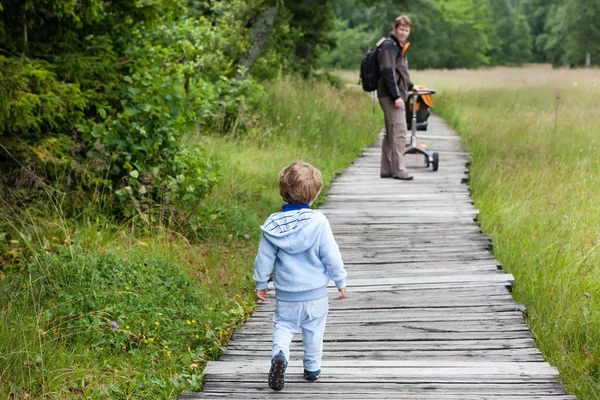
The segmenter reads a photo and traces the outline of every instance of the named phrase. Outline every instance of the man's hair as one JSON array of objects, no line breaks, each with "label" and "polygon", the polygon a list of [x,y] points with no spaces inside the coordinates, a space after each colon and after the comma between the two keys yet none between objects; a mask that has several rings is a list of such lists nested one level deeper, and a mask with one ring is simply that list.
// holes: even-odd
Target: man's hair
[{"label": "man's hair", "polygon": [[398,28],[401,25],[406,25],[410,27],[411,27],[412,23],[411,19],[407,16],[406,15],[402,15],[402,16],[397,17],[394,24],[394,29]]},{"label": "man's hair", "polygon": [[291,204],[308,204],[314,202],[320,191],[323,185],[322,175],[318,169],[307,163],[299,161],[290,165],[281,171],[279,175],[279,188],[280,194],[284,201]]}]

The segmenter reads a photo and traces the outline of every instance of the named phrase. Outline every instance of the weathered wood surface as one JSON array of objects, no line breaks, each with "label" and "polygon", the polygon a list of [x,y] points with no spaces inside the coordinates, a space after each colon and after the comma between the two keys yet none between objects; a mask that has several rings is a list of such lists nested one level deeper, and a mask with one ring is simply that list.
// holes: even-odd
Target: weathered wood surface
[{"label": "weathered wood surface", "polygon": [[348,274],[348,297],[342,301],[333,300],[337,292],[333,286],[329,287],[330,309],[325,337],[322,375],[317,383],[307,383],[302,376],[302,338],[299,332],[293,340],[285,387],[282,392],[273,392],[268,387],[274,294],[259,306],[252,317],[236,330],[227,348],[217,362],[209,362],[204,372],[204,391],[200,393],[183,393],[179,399],[225,398],[236,399],[440,399],[444,400],[505,399],[573,399],[559,383],[557,371],[545,361],[523,319],[525,308],[514,301],[509,292],[514,283],[511,274],[506,274],[490,252],[491,240],[482,234],[476,221],[478,214],[467,187],[469,155],[461,146],[459,138],[439,118],[431,116],[429,131],[418,135],[420,141],[440,154],[439,172],[424,168],[422,157],[407,156],[407,167],[416,180],[407,182],[379,178],[380,141],[371,147],[333,182],[322,210],[327,215],[343,256]]}]

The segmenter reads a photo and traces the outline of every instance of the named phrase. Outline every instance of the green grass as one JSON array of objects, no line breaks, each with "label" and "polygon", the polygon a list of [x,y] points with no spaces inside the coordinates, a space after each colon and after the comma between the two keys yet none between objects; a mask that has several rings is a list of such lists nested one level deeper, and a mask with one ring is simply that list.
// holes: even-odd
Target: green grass
[{"label": "green grass", "polygon": [[547,67],[535,66],[526,68],[499,68],[477,71],[424,71],[413,74],[413,81],[437,89],[434,110],[456,128],[473,157],[470,183],[483,230],[493,238],[495,256],[515,278],[516,286],[513,293],[517,301],[527,305],[528,321],[540,348],[551,364],[557,366],[567,390],[582,399],[600,399],[600,123],[600,70],[553,70]]},{"label": "green grass", "polygon": [[190,140],[206,147],[211,158],[220,164],[219,182],[203,206],[205,225],[200,227],[204,239],[196,243],[162,226],[115,222],[94,207],[76,218],[65,218],[70,198],[47,192],[36,199],[22,197],[18,192],[2,198],[0,218],[0,398],[37,398],[144,399],[175,398],[182,390],[201,390],[201,371],[207,361],[218,356],[237,324],[249,315],[254,306],[253,263],[260,234],[259,226],[269,214],[279,210],[282,204],[277,187],[278,172],[291,162],[301,159],[321,168],[327,186],[334,176],[360,154],[360,149],[376,140],[382,115],[373,112],[370,99],[360,92],[338,90],[324,84],[283,79],[267,85],[269,95],[250,130],[233,136],[222,136],[209,132],[200,132]]}]

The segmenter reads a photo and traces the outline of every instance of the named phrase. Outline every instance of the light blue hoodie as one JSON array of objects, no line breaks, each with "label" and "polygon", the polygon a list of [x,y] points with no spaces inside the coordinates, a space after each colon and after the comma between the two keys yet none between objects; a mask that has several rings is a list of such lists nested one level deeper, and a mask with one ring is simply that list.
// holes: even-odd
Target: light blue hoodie
[{"label": "light blue hoodie", "polygon": [[308,205],[285,205],[282,212],[272,214],[261,227],[263,234],[255,261],[255,269],[254,278],[257,290],[267,289],[267,282],[274,268],[275,271],[274,285],[277,290],[276,298],[281,301],[308,301],[322,298],[327,295],[327,285],[330,279],[334,281],[338,290],[346,287],[345,279],[346,274],[340,252],[326,217],[321,213],[310,209]]}]

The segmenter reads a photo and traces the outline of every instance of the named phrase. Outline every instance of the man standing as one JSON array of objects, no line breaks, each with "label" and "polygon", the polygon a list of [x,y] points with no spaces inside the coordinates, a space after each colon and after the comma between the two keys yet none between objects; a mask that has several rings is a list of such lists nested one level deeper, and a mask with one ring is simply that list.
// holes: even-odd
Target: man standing
[{"label": "man standing", "polygon": [[407,131],[405,105],[409,91],[413,90],[413,84],[410,79],[405,53],[410,44],[407,40],[411,29],[411,19],[407,16],[399,16],[395,21],[393,30],[385,41],[381,44],[378,59],[381,77],[377,89],[379,103],[384,113],[386,133],[383,139],[380,173],[381,178],[392,178],[402,180],[413,180],[412,176],[408,175],[404,161],[404,154]]}]

